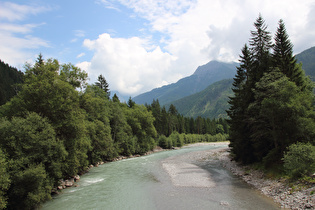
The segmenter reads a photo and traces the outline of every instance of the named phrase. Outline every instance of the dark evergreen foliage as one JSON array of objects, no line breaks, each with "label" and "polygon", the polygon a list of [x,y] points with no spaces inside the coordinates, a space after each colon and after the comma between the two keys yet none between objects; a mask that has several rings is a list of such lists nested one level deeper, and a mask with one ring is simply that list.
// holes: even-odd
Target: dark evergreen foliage
[{"label": "dark evergreen foliage", "polygon": [[[235,159],[244,163],[263,162],[265,166],[280,163],[284,153],[289,145],[299,142],[310,142],[314,144],[315,117],[312,89],[312,85],[308,79],[292,54],[292,45],[286,32],[284,23],[280,19],[278,29],[275,38],[275,44],[271,44],[271,38],[263,19],[260,14],[254,25],[256,30],[251,32],[250,49],[245,44],[240,57],[240,65],[237,69],[237,73],[234,79],[233,88],[234,96],[229,99],[230,108],[227,112],[230,118],[228,122],[230,126],[230,143]],[[272,55],[269,50],[273,50]]]},{"label": "dark evergreen foliage", "polygon": [[229,126],[226,119],[222,118],[216,119],[204,118],[200,116],[194,118],[184,117],[183,115],[179,114],[175,106],[172,104],[167,112],[164,105],[161,109],[161,107],[158,100],[153,100],[152,105],[146,105],[147,109],[152,112],[154,119],[155,117],[154,125],[157,131],[158,135],[163,135],[167,137],[171,135],[174,131],[180,134],[201,134],[199,135],[207,134],[211,135],[222,134],[229,134]]},{"label": "dark evergreen foliage", "polygon": [[17,70],[16,68],[12,67],[0,60],[0,106],[4,104],[17,94],[20,89],[19,84],[23,83],[23,72]]},{"label": "dark evergreen foliage", "polygon": [[98,82],[95,83],[96,87],[97,86],[107,93],[109,99],[110,96],[109,85],[106,80],[104,76],[103,75],[99,75],[98,78]]},{"label": "dark evergreen foliage", "polygon": [[273,67],[277,68],[284,74],[292,81],[296,83],[296,85],[302,88],[306,88],[305,79],[305,74],[304,72],[299,65],[297,65],[296,59],[293,55],[293,45],[289,39],[289,35],[287,34],[283,20],[280,20],[279,23],[275,37],[275,44],[273,48],[273,53],[272,57],[273,61]]}]

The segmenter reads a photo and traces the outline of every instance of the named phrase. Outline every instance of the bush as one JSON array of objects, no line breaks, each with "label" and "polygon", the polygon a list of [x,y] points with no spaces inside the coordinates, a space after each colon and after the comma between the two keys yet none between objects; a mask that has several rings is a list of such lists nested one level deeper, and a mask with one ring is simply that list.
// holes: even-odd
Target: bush
[{"label": "bush", "polygon": [[288,151],[284,154],[284,156],[282,160],[284,161],[284,168],[287,174],[294,178],[301,177],[301,176],[310,175],[315,172],[315,146],[309,143],[302,143],[298,142],[295,144],[293,144],[288,147]]},{"label": "bush", "polygon": [[161,148],[166,149],[168,146],[168,141],[167,143],[168,140],[166,136],[162,135],[161,135],[158,140],[158,144]]}]

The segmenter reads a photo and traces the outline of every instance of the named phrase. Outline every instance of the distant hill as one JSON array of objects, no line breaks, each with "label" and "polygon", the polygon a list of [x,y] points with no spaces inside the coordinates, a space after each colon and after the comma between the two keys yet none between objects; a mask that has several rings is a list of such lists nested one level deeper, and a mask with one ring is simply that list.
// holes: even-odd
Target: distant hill
[{"label": "distant hill", "polygon": [[202,91],[175,101],[171,102],[166,105],[168,107],[171,103],[175,106],[179,113],[180,113],[187,117],[191,117],[195,118],[199,116],[207,118],[217,118],[222,117],[226,119],[227,115],[225,110],[229,108],[228,97],[233,96],[232,87],[233,79],[226,79],[214,83],[210,85]]},{"label": "distant hill", "polygon": [[306,75],[309,75],[311,79],[311,80],[315,82],[315,47],[313,47],[311,48],[306,50],[297,55],[296,56],[297,61],[302,63],[302,67],[305,71]]},{"label": "distant hill", "polygon": [[172,101],[194,94],[203,90],[211,84],[212,84],[223,79],[233,78],[235,76],[237,63],[227,63],[216,61],[211,61],[203,66],[199,66],[194,73],[190,76],[182,79],[175,83],[158,88],[154,89],[150,91],[137,96],[132,99],[138,104],[151,104],[154,98],[156,100],[158,99],[160,104],[164,105]]},{"label": "distant hill", "polygon": [[17,94],[18,89],[17,84],[22,83],[23,81],[23,72],[17,70],[16,68],[12,67],[0,60],[0,106],[4,104]]},{"label": "distant hill", "polygon": [[[233,79],[228,79],[226,80],[219,81],[209,86],[202,91],[192,95],[167,103],[166,107],[171,104],[175,105],[179,113],[180,113],[187,117],[195,117],[199,116],[212,118],[227,117],[225,110],[229,109],[228,97],[234,95],[231,89],[232,85]],[[302,63],[302,66],[305,71],[306,75],[309,75],[312,80],[315,81],[315,47],[306,50],[296,56],[297,61]],[[233,75],[231,78],[235,77]]]}]

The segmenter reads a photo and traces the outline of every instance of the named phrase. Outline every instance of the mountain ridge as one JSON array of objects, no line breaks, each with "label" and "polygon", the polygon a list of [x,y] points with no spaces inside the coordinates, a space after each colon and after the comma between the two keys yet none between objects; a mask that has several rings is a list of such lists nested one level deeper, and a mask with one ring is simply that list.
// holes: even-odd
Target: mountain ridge
[{"label": "mountain ridge", "polygon": [[208,86],[213,83],[219,81],[223,79],[233,78],[236,72],[236,68],[235,67],[239,64],[235,62],[226,63],[214,60],[209,62],[206,64],[198,67],[192,75],[183,78],[172,84],[163,86],[159,88],[152,89],[151,91],[141,94],[132,99],[138,104],[149,104],[154,100],[152,99],[159,100],[160,105],[164,105],[170,102],[193,94],[199,92],[203,90]]},{"label": "mountain ridge", "polygon": [[[209,118],[227,117],[225,110],[229,109],[228,98],[229,96],[233,96],[232,88],[233,78],[229,79],[218,81],[210,85],[202,91],[182,98],[168,103],[166,106],[172,104],[177,108],[178,112],[186,117],[191,117],[195,118],[198,116]],[[296,55],[297,63],[301,63],[306,75],[310,77],[313,82],[315,81],[315,47],[312,47]]]}]

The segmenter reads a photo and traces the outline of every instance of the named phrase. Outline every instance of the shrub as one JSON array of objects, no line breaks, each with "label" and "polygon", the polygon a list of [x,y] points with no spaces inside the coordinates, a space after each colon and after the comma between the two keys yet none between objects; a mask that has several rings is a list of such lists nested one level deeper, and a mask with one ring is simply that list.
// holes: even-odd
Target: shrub
[{"label": "shrub", "polygon": [[166,149],[168,146],[168,141],[167,143],[168,140],[166,136],[162,135],[161,135],[158,140],[158,144],[161,148]]},{"label": "shrub", "polygon": [[287,174],[294,178],[301,177],[301,176],[310,175],[315,172],[315,146],[309,143],[302,143],[298,142],[295,144],[293,144],[288,147],[288,151],[284,154],[284,156],[282,160],[284,161],[284,168]]}]

